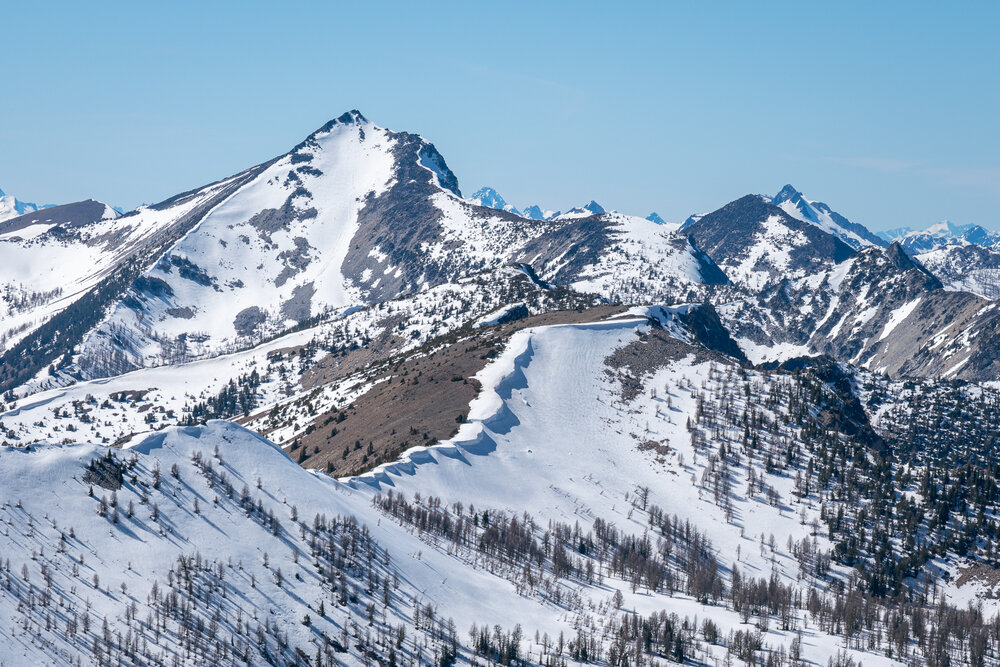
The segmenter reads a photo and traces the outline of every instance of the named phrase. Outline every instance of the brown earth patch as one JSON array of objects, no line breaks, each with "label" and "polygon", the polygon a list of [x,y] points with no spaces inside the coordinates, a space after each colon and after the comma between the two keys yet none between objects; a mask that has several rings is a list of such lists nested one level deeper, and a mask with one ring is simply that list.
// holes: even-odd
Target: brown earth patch
[{"label": "brown earth patch", "polygon": [[[550,312],[507,323],[477,329],[466,327],[434,341],[403,357],[372,365],[369,380],[377,383],[347,407],[318,415],[303,434],[296,439],[287,451],[305,467],[324,470],[338,476],[358,474],[397,457],[409,447],[431,445],[452,436],[467,417],[470,402],[480,390],[479,383],[471,378],[500,354],[513,333],[529,327],[590,322],[611,318],[625,311],[622,306],[599,306],[586,309]],[[344,377],[345,366],[363,366],[367,350],[359,349],[339,359],[340,365],[317,371],[311,378],[311,387],[320,386],[323,373]]]}]

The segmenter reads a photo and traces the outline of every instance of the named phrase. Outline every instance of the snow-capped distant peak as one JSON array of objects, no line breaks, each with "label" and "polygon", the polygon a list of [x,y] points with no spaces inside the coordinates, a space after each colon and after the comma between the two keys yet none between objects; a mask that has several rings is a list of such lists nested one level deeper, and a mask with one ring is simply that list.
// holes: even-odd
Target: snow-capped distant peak
[{"label": "snow-capped distant peak", "polygon": [[588,204],[582,207],[576,207],[569,210],[564,213],[555,213],[552,217],[546,219],[557,219],[562,220],[586,217],[608,213],[605,209],[595,201],[591,200]]},{"label": "snow-capped distant peak", "polygon": [[520,216],[522,214],[517,208],[512,205],[507,203],[501,195],[491,187],[487,186],[481,188],[469,197],[469,201],[477,205],[510,212]]},{"label": "snow-capped distant peak", "polygon": [[50,205],[39,205],[32,202],[25,202],[18,199],[14,196],[6,193],[0,189],[0,221],[11,219],[28,213],[32,213],[39,210],[52,207]]},{"label": "snow-capped distant peak", "polygon": [[581,207],[576,207],[564,212],[557,210],[543,209],[537,205],[531,205],[521,210],[509,203],[492,187],[484,186],[477,191],[467,199],[475,205],[487,207],[499,210],[503,210],[528,219],[549,221],[554,220],[566,220],[608,213],[600,204],[593,200]]},{"label": "snow-capped distant peak", "polygon": [[665,224],[666,221],[657,213],[655,211],[647,215],[645,219],[660,225]]},{"label": "snow-capped distant peak", "polygon": [[959,225],[945,220],[921,230],[914,230],[908,227],[902,227],[879,233],[879,236],[888,241],[898,241],[905,250],[912,255],[926,252],[949,245],[976,245],[995,249],[1000,248],[1000,232],[992,232],[976,224],[971,223]]},{"label": "snow-capped distant peak", "polygon": [[542,210],[538,205],[532,205],[525,208],[521,213],[523,217],[535,220],[548,220],[547,212]]}]

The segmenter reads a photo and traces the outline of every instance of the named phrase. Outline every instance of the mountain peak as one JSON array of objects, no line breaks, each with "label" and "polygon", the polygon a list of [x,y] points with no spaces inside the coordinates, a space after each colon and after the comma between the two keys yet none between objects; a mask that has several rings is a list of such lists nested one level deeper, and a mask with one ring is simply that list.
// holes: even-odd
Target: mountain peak
[{"label": "mountain peak", "polygon": [[792,201],[802,198],[802,194],[790,184],[785,184],[774,197],[771,202],[776,206],[785,201]]},{"label": "mountain peak", "polygon": [[606,212],[604,208],[595,201],[591,200],[588,204],[583,207],[585,209],[589,211],[594,214],[602,214]]},{"label": "mountain peak", "polygon": [[522,216],[534,220],[546,220],[546,213],[537,205],[531,205],[522,210]]},{"label": "mountain peak", "polygon": [[655,223],[656,224],[665,224],[665,220],[655,211],[647,215],[645,219]]},{"label": "mountain peak", "polygon": [[331,121],[327,124],[365,124],[369,122],[358,109],[353,109],[342,114],[342,115]]},{"label": "mountain peak", "polygon": [[493,188],[489,186],[483,186],[468,198],[475,204],[499,210],[503,210],[518,215],[522,214],[517,208],[512,205],[507,203],[503,197]]},{"label": "mountain peak", "polygon": [[481,188],[471,195],[470,199],[474,200],[478,200],[479,205],[502,209],[506,206],[506,202],[502,196],[492,187],[486,186]]},{"label": "mountain peak", "polygon": [[339,125],[362,125],[370,123],[358,110],[355,109],[345,112],[336,118],[332,119],[310,135],[310,137],[314,137],[319,134],[330,132],[333,128]]}]

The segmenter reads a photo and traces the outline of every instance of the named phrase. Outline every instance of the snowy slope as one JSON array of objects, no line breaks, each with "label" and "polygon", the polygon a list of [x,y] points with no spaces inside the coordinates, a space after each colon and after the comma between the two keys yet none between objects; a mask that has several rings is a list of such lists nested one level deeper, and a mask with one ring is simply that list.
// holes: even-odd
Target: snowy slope
[{"label": "snowy slope", "polygon": [[[130,603],[139,604],[138,621],[146,619],[156,585],[158,595],[171,594],[181,577],[180,556],[190,557],[219,577],[212,598],[222,612],[213,631],[224,640],[248,645],[251,664],[264,664],[284,638],[289,660],[297,646],[312,656],[323,646],[322,633],[351,647],[339,660],[359,661],[354,622],[363,624],[369,602],[379,604],[376,628],[395,633],[395,624],[409,622],[409,642],[397,650],[405,655],[423,634],[412,629],[413,607],[418,600],[439,606],[441,618],[474,619],[487,624],[506,624],[511,612],[553,634],[569,628],[566,622],[516,594],[510,582],[470,568],[457,567],[454,559],[394,525],[374,518],[368,499],[330,480],[304,471],[272,444],[234,425],[218,421],[205,427],[164,432],[138,442],[117,457],[129,467],[113,508],[111,491],[84,481],[86,463],[104,455],[103,449],[89,445],[39,448],[30,452],[4,450],[0,476],[8,498],[1,511],[6,530],[0,542],[16,560],[17,586],[0,591],[4,658],[28,663],[65,660],[79,654],[89,658],[93,647],[81,616],[87,612],[91,631],[99,636],[105,618],[116,633],[128,626],[148,642],[150,653],[134,662],[146,665],[182,652],[173,618],[161,633],[131,622]],[[333,519],[361,516],[361,537],[373,539],[380,584],[373,592],[344,542],[348,564],[333,565],[330,578],[323,575],[315,546],[316,518]],[[61,602],[59,633],[43,632],[39,641],[32,625],[45,615],[15,610],[18,596],[26,598],[29,584],[40,594],[47,571],[52,595]],[[267,649],[247,641],[266,618],[278,633],[267,637]],[[76,636],[67,641],[62,629],[66,616],[78,618]],[[261,510],[241,504],[241,493],[261,503]],[[44,497],[32,492],[41,482],[52,490]],[[102,497],[109,503],[107,516],[96,514]],[[11,623],[29,616],[28,633]],[[193,664],[218,664],[208,654]],[[204,600],[196,611],[208,625]],[[202,583],[213,579],[207,572],[197,574]],[[156,468],[160,470],[159,488],[153,488]],[[339,570],[347,576],[339,581],[331,576]],[[20,578],[21,564],[27,566],[27,578]],[[383,609],[383,587],[390,605]],[[360,541],[362,563],[367,542]],[[310,614],[310,627],[300,621]],[[69,536],[61,548],[60,535]]]},{"label": "snowy slope", "polygon": [[567,285],[578,291],[594,293],[625,303],[647,303],[674,298],[701,284],[726,284],[728,280],[716,264],[684,235],[673,231],[669,225],[660,225],[642,218],[611,213],[558,220],[559,224],[523,246],[518,261],[531,265],[543,280],[560,285]]},{"label": "snowy slope", "polygon": [[1,223],[7,231],[0,240],[0,286],[11,298],[0,322],[4,332],[0,336],[0,383],[6,390],[24,382],[47,365],[68,360],[67,355],[117,302],[136,277],[197,223],[199,219],[255,173],[253,169],[230,178],[119,217],[108,205],[91,201],[57,207]]},{"label": "snowy slope", "polygon": [[940,281],[906,254],[897,243],[884,250],[870,245],[848,259],[823,271],[784,282],[720,306],[719,313],[740,345],[754,362],[785,360],[804,355],[827,354],[841,362],[897,376],[947,377],[975,381],[992,380],[1000,370],[1000,362],[995,351],[1000,342],[1000,311],[997,304],[968,292],[944,290]]},{"label": "snowy slope", "polygon": [[383,193],[392,177],[393,164],[386,132],[363,123],[338,123],[314,137],[316,143],[275,161],[201,220],[194,231],[181,240],[143,276],[146,292],[133,288],[132,299],[122,303],[91,339],[100,339],[115,330],[134,331],[135,354],[144,360],[162,356],[160,340],[172,342],[191,332],[205,332],[204,349],[218,352],[242,338],[250,338],[260,330],[278,331],[318,313],[360,303],[362,297],[345,279],[341,270],[365,197]]},{"label": "snowy slope", "polygon": [[[238,618],[256,624],[266,617],[281,629],[275,639],[265,630],[268,649],[275,652],[283,632],[289,645],[314,656],[321,631],[338,640],[347,632],[351,652],[337,657],[353,664],[366,641],[363,620],[369,599],[377,604],[371,633],[392,632],[398,623],[408,627],[399,654],[412,656],[429,633],[415,629],[415,602],[433,606],[436,617],[457,619],[461,638],[470,622],[523,627],[521,650],[542,662],[536,630],[551,637],[588,628],[588,618],[618,616],[610,600],[620,591],[622,614],[666,611],[689,619],[711,617],[724,635],[742,626],[738,613],[699,602],[689,595],[633,586],[604,569],[599,583],[572,576],[526,587],[515,568],[496,567],[399,522],[373,506],[374,494],[388,490],[412,500],[436,496],[447,509],[455,501],[493,515],[529,516],[540,532],[550,520],[579,524],[587,531],[598,518],[637,538],[648,532],[646,507],[658,506],[708,532],[712,550],[754,577],[775,570],[783,584],[798,585],[799,561],[785,550],[786,537],[810,536],[799,514],[816,515],[819,505],[793,501],[790,478],[777,484],[780,503],[766,503],[737,491],[732,513],[715,504],[701,474],[710,463],[709,451],[693,446],[683,415],[694,413],[700,391],[709,391],[722,379],[693,346],[639,374],[642,388],[631,398],[622,397],[620,381],[606,373],[608,358],[627,345],[642,345],[650,325],[644,318],[584,326],[547,327],[520,333],[502,356],[478,376],[485,388],[454,442],[407,452],[402,461],[341,483],[302,470],[273,445],[231,424],[215,422],[201,428],[168,430],[135,443],[118,457],[129,466],[107,516],[98,516],[102,496],[110,502],[111,492],[83,481],[86,464],[104,453],[90,444],[1,451],[0,480],[11,499],[3,509],[7,529],[0,542],[13,559],[11,573],[27,568],[27,578],[0,592],[0,612],[10,623],[1,630],[10,652],[27,661],[88,653],[105,617],[114,629],[129,629],[148,642],[152,657],[180,651],[182,622],[171,617],[157,637],[139,622],[155,607],[156,595],[185,591],[178,556],[193,557],[205,568],[199,587],[215,580],[220,587],[193,610],[197,616],[219,604],[223,612],[213,633],[242,645]],[[380,584],[366,585],[361,565],[343,568],[347,578],[328,583],[317,566],[314,516],[355,516],[374,542]],[[79,624],[74,637],[47,630],[44,612],[17,606],[31,584],[38,595],[46,575],[62,608],[90,615],[90,633]],[[803,629],[803,656],[819,663],[835,653],[842,640],[817,631],[803,612],[795,620]],[[796,633],[773,626],[762,633],[765,644],[789,646]],[[726,648],[701,643],[700,660],[722,660]],[[338,603],[337,587],[352,584],[359,600]],[[850,651],[867,664],[894,664],[881,655]],[[262,505],[247,512],[241,494]],[[764,547],[770,533],[777,536],[776,547]],[[387,608],[381,605],[383,587],[389,588]],[[153,488],[155,468],[160,469],[160,488]],[[252,664],[263,662],[251,646]],[[374,650],[385,656],[373,633]],[[817,547],[830,547],[820,535]],[[39,484],[52,492],[36,494]],[[309,613],[311,627],[300,622]]]},{"label": "snowy slope", "polygon": [[808,200],[791,185],[785,185],[773,198],[761,197],[766,201],[780,208],[793,218],[816,225],[821,229],[835,236],[853,248],[858,249],[870,245],[887,247],[887,241],[871,232],[861,224],[852,222],[832,209],[824,203]]}]

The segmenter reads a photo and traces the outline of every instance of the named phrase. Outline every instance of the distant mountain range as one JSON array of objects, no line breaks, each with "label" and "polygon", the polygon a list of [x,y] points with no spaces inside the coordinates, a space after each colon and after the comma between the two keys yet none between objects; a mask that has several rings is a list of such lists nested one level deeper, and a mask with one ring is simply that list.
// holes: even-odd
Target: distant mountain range
[{"label": "distant mountain range", "polygon": [[468,198],[471,203],[480,206],[506,211],[525,218],[536,220],[544,220],[567,219],[577,217],[584,217],[595,214],[606,213],[605,209],[593,200],[584,206],[573,208],[565,212],[558,210],[541,209],[538,205],[531,205],[521,210],[510,204],[494,189],[488,186],[479,189]]},{"label": "distant mountain range", "polygon": [[908,227],[897,228],[877,233],[879,237],[890,242],[897,241],[909,253],[914,255],[930,251],[948,245],[975,245],[1000,250],[1000,232],[990,231],[976,224],[957,225],[947,221],[943,221],[921,230],[915,230]]},{"label": "distant mountain range", "polygon": [[24,202],[9,194],[4,193],[4,191],[0,189],[0,222],[42,209],[50,207],[52,205],[40,205],[30,202]]}]

